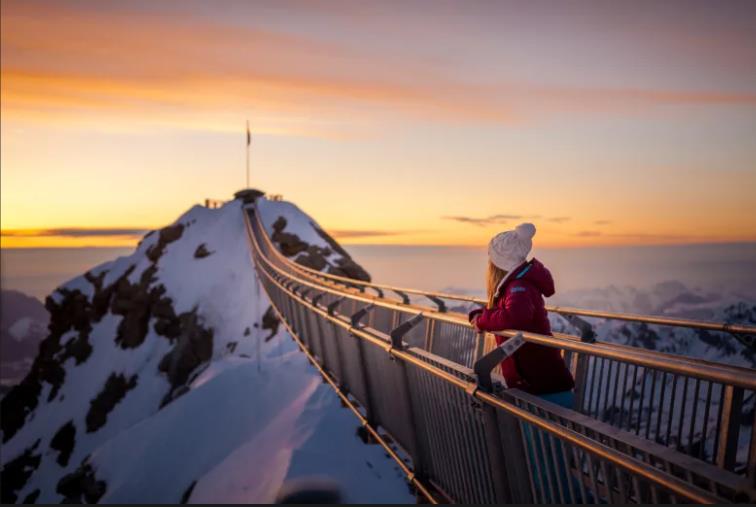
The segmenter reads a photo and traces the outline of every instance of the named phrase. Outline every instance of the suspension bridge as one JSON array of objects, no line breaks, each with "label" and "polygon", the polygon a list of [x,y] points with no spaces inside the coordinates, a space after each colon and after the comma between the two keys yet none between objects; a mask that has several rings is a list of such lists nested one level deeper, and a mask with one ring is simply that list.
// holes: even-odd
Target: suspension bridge
[{"label": "suspension bridge", "polygon": [[[244,213],[251,255],[259,278],[280,320],[304,353],[363,426],[365,435],[395,460],[422,501],[433,503],[711,503],[756,501],[756,426],[754,422],[755,370],[605,342],[581,319],[588,317],[726,333],[752,346],[756,327],[558,307],[548,308],[573,323],[580,336],[559,333],[549,336],[507,330],[496,333],[479,333],[468,324],[466,315],[450,311],[450,304],[484,303],[473,298],[360,281],[317,271],[293,262],[278,251],[265,230],[253,203]],[[523,341],[560,349],[576,380],[574,410],[567,409],[517,389],[506,389],[497,365]],[[511,338],[497,348],[495,334]]]}]

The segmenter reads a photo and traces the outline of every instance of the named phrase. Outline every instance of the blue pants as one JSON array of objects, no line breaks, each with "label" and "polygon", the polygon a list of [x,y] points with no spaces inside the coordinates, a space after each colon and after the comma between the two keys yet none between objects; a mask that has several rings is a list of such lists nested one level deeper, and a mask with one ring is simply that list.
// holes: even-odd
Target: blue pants
[{"label": "blue pants", "polygon": [[[578,483],[568,472],[568,463],[569,457],[560,441],[548,433],[529,424],[523,424],[523,433],[527,449],[527,453],[530,463],[532,478],[537,497],[532,500],[537,503],[587,503],[590,499],[582,497]],[[575,393],[571,390],[562,392],[540,395],[540,398],[569,409],[574,409]]]}]

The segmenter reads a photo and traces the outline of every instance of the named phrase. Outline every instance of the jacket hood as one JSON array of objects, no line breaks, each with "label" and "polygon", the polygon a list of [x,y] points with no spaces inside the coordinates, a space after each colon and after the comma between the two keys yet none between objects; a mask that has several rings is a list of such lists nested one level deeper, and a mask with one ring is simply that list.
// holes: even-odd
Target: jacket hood
[{"label": "jacket hood", "polygon": [[526,281],[538,289],[545,298],[554,295],[555,291],[554,281],[550,272],[541,262],[534,258],[533,259],[520,265],[509,273],[507,277],[503,280],[497,293],[499,294],[503,293],[507,286],[511,283],[517,280],[522,280]]}]

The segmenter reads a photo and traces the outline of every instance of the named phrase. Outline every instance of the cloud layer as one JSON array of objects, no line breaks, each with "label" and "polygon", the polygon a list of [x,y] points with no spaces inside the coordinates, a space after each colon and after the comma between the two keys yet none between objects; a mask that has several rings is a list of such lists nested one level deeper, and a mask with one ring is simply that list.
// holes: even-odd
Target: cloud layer
[{"label": "cloud layer", "polygon": [[144,235],[149,230],[142,228],[77,228],[32,229],[25,229],[3,230],[0,233],[3,237],[22,238],[47,237],[62,237],[75,238],[98,237],[106,237],[119,236],[136,237]]}]

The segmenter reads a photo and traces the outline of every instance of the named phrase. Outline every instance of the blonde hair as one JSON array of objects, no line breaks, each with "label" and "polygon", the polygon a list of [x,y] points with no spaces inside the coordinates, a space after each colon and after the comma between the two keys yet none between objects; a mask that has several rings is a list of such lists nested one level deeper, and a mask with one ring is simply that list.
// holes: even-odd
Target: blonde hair
[{"label": "blonde hair", "polygon": [[499,268],[489,260],[487,274],[487,297],[488,303],[487,305],[488,309],[494,308],[494,304],[496,297],[496,289],[501,281],[509,272]]}]

